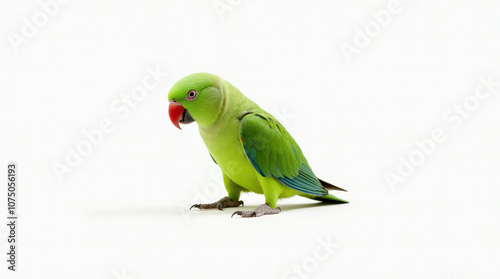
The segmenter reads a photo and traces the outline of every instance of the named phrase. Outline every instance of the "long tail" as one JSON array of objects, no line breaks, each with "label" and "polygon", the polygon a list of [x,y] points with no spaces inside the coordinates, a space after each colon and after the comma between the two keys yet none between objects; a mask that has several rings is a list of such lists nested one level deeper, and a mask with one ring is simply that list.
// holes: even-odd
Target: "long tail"
[{"label": "long tail", "polygon": [[334,190],[343,191],[347,192],[347,190],[341,188],[324,181],[320,179],[318,179],[323,187],[328,190]]},{"label": "long tail", "polygon": [[[308,194],[302,193],[299,194],[299,195],[307,198],[316,200],[321,201],[327,203],[332,203],[336,204],[341,203],[349,203],[348,201],[341,199],[330,194],[323,196],[316,196]],[[323,187],[328,190],[334,190],[343,191],[347,192],[348,191],[344,189],[331,184],[320,179],[318,179]]]},{"label": "long tail", "polygon": [[348,201],[341,199],[330,194],[329,194],[325,196],[316,196],[308,194],[303,193],[299,193],[298,195],[311,199],[321,201],[327,203],[339,204],[340,203],[349,203]]}]

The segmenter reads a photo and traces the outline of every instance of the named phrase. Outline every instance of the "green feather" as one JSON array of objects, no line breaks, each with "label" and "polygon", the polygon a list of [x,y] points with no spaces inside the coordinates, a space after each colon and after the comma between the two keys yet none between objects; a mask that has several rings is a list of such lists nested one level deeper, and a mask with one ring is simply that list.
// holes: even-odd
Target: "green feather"
[{"label": "green feather", "polygon": [[241,122],[240,135],[245,152],[248,158],[258,173],[265,177],[273,177],[285,186],[303,193],[318,196],[327,196],[328,192],[321,184],[310,168],[298,145],[295,141],[279,122],[271,116],[264,116],[263,114],[251,113],[243,117]]}]

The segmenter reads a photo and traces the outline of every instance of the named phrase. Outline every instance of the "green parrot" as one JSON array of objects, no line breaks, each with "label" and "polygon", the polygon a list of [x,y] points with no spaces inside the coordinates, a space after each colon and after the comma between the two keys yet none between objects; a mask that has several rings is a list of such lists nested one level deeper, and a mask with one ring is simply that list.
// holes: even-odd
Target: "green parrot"
[{"label": "green parrot", "polygon": [[222,170],[224,183],[228,196],[209,204],[196,204],[191,207],[200,209],[217,208],[221,210],[227,207],[237,207],[244,204],[239,200],[241,192],[253,192],[265,195],[265,203],[252,211],[236,211],[230,216],[255,217],[278,213],[282,210],[276,206],[278,199],[288,198],[297,195],[328,203],[346,203],[348,202],[329,194],[328,190],[345,190],[321,180],[316,177],[295,140],[275,118],[245,96],[234,86],[216,75],[205,73],[196,73],[183,78],[174,84],[169,93],[169,116],[173,124],[180,129],[180,124],[187,124],[197,122],[200,134],[213,160]]}]

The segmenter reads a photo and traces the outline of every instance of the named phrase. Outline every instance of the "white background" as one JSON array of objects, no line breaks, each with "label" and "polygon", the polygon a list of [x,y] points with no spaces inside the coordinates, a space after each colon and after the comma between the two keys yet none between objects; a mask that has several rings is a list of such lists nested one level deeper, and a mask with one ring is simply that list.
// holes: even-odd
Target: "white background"
[{"label": "white background", "polygon": [[[348,60],[340,47],[343,42],[354,46],[357,30],[374,23],[373,13],[387,8],[389,1],[225,1],[232,9],[218,14],[213,1],[73,1],[60,5],[50,20],[16,48],[10,41],[13,35],[21,36],[25,23],[43,10],[36,1],[2,1],[0,21],[0,78],[0,167],[3,188],[0,200],[2,223],[6,222],[6,175],[8,162],[18,163],[18,272],[6,270],[7,227],[0,225],[0,278],[443,278],[496,278],[500,277],[499,135],[500,86],[496,87],[460,124],[445,121],[444,116],[456,104],[462,104],[481,85],[480,76],[500,80],[500,6],[497,1],[400,1],[400,12]],[[352,203],[345,205],[321,206],[300,196],[279,202],[281,214],[253,219],[229,218],[234,209],[188,212],[191,204],[217,200],[225,195],[216,165],[211,160],[194,123],[179,131],[171,124],[167,113],[169,88],[181,77],[196,72],[210,72],[223,77],[264,108],[278,117],[298,142],[317,175],[350,191],[337,194]],[[52,165],[56,162],[66,164],[67,150],[86,140],[81,130],[94,130],[105,117],[111,120],[114,128],[83,160],[59,181]],[[414,142],[429,139],[434,128],[444,129],[446,138],[409,176],[391,187],[383,174],[397,174],[401,156],[406,158],[419,147]],[[148,68],[158,67],[167,75],[126,117],[112,110],[110,105],[142,83]],[[247,211],[264,202],[263,195],[242,195]],[[318,241],[334,242],[336,247],[326,251]],[[302,269],[303,274],[293,275],[293,267]]]}]

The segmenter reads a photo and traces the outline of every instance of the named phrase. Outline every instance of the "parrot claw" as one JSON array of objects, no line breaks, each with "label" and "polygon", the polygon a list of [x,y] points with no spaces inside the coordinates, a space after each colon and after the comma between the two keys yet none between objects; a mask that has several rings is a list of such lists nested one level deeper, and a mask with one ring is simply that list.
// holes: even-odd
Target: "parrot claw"
[{"label": "parrot claw", "polygon": [[203,209],[207,209],[216,208],[220,210],[222,210],[227,207],[237,207],[241,205],[241,206],[245,205],[243,201],[234,201],[229,198],[229,197],[225,197],[214,203],[206,204],[195,204],[191,206],[189,210],[193,208],[197,208],[201,210]]},{"label": "parrot claw", "polygon": [[200,206],[201,208],[201,204],[195,204],[191,206],[189,210],[190,210],[194,207],[200,209],[201,209]]},{"label": "parrot claw", "polygon": [[240,215],[242,214],[242,211],[235,211],[231,216],[232,219],[233,217],[233,216],[237,214]]},{"label": "parrot claw", "polygon": [[263,204],[256,209],[252,211],[236,211],[231,215],[231,219],[234,215],[238,215],[245,218],[246,217],[259,217],[265,215],[277,214],[281,212],[281,208],[279,207],[274,208],[274,209],[267,204]]}]

